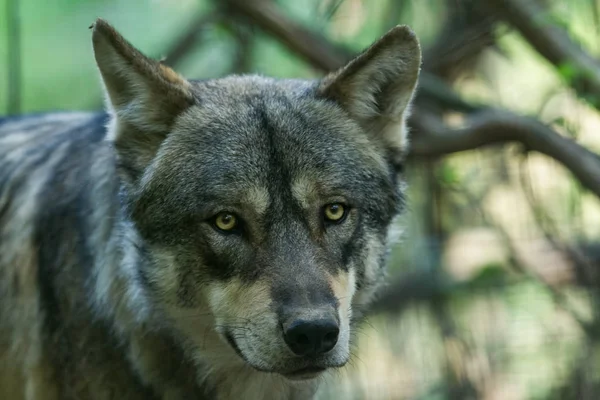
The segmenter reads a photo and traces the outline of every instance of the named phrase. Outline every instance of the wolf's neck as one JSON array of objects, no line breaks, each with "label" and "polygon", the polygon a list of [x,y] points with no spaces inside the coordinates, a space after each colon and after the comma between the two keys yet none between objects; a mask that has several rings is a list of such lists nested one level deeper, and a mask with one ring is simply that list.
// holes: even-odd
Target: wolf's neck
[{"label": "wolf's neck", "polygon": [[170,335],[166,334],[163,315],[153,304],[152,297],[142,283],[139,275],[140,263],[146,262],[141,251],[143,244],[133,225],[124,217],[124,213],[120,210],[112,216],[113,226],[111,232],[98,241],[97,245],[103,249],[103,256],[96,257],[92,282],[94,289],[94,296],[90,300],[97,314],[108,322],[122,347],[123,355],[127,360],[132,370],[144,385],[152,388],[157,395],[174,399],[195,398],[204,398],[204,390],[197,385],[197,369],[184,357],[183,350]]},{"label": "wolf's neck", "polygon": [[93,279],[94,293],[93,306],[98,312],[112,322],[117,333],[124,333],[131,330],[134,326],[148,324],[151,313],[150,298],[143,287],[137,275],[137,263],[142,262],[139,251],[135,248],[141,244],[140,239],[135,230],[123,216],[120,210],[113,216],[114,222],[111,232],[104,237],[98,245],[103,249],[104,255],[96,258]]}]

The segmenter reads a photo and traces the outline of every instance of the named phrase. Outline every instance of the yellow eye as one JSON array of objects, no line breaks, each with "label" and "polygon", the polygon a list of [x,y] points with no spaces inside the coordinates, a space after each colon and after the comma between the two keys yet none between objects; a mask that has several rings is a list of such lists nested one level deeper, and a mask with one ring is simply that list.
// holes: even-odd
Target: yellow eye
[{"label": "yellow eye", "polygon": [[223,231],[230,231],[236,228],[238,224],[237,218],[234,214],[226,212],[222,212],[217,215],[214,221],[215,226],[219,229]]},{"label": "yellow eye", "polygon": [[325,206],[324,209],[324,213],[325,219],[331,222],[339,222],[345,217],[346,213],[346,209],[343,204],[337,203],[333,203]]}]

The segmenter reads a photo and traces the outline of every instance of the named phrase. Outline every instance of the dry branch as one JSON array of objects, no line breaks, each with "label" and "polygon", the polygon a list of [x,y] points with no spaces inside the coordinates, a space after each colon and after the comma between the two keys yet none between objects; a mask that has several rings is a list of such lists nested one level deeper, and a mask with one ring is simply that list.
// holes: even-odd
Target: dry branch
[{"label": "dry branch", "polygon": [[[219,4],[224,4],[228,12],[240,15],[277,39],[290,50],[315,68],[324,72],[332,71],[340,67],[355,56],[352,52],[330,42],[320,35],[306,28],[290,18],[281,11],[276,4],[267,0],[226,0]],[[480,107],[464,101],[442,80],[424,71],[421,75],[418,95],[443,106],[455,110],[465,112],[477,111]]]},{"label": "dry branch", "polygon": [[494,110],[486,110],[472,116],[464,128],[458,129],[447,128],[436,116],[416,113],[412,121],[414,126],[418,131],[414,136],[411,147],[411,155],[415,157],[434,157],[457,152],[476,149],[480,147],[497,143],[516,142],[522,143],[527,150],[533,150],[549,156],[562,164],[587,188],[600,198],[600,157],[586,148],[567,138],[560,135],[549,127],[534,119],[517,115],[506,111]]}]

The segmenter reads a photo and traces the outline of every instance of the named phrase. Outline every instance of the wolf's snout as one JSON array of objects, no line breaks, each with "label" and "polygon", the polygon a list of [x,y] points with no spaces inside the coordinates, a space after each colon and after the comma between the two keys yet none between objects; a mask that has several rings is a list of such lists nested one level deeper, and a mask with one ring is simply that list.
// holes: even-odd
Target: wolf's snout
[{"label": "wolf's snout", "polygon": [[284,340],[291,350],[298,356],[314,356],[326,353],[334,348],[338,340],[339,328],[338,323],[333,319],[321,319],[309,321],[301,320],[296,320],[284,327]]}]

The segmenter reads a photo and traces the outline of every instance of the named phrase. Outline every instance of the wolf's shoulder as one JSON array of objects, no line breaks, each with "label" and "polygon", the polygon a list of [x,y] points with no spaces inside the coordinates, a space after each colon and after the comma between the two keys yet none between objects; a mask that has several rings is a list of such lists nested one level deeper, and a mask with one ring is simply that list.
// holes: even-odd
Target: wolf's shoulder
[{"label": "wolf's shoulder", "polygon": [[[110,162],[104,139],[106,135],[107,114],[83,112],[59,112],[20,116],[0,119],[0,197],[5,202],[17,202],[18,197],[46,199],[52,194],[65,195],[64,189],[76,190],[90,174],[99,157],[106,160],[105,164]],[[56,191],[62,188],[62,194]]]},{"label": "wolf's shoulder", "polygon": [[[76,199],[86,198],[95,174],[104,171],[104,176],[114,175],[111,165],[114,161],[110,150],[105,140],[108,115],[104,113],[74,112],[62,112],[0,118],[0,212],[0,221],[0,225],[5,227],[11,224],[23,224],[52,209],[55,204],[70,205]],[[15,222],[15,215],[19,215],[23,220]]]},{"label": "wolf's shoulder", "polygon": [[85,164],[91,162],[91,155],[106,136],[106,126],[108,119],[108,115],[104,113],[78,112],[55,112],[0,118],[0,187],[16,179],[23,181],[26,176],[45,170],[52,164],[56,166],[68,166],[72,168],[77,168],[79,164]]}]

